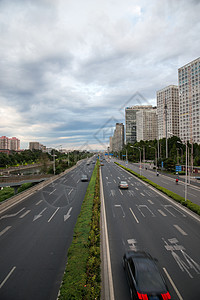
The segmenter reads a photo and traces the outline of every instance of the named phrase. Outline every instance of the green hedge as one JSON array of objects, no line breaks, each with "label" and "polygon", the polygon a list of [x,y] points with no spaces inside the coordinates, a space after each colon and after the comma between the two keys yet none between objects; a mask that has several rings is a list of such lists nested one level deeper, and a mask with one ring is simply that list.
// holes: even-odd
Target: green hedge
[{"label": "green hedge", "polygon": [[60,291],[59,300],[69,299],[100,299],[100,286],[101,282],[100,271],[100,210],[99,183],[99,163],[97,163],[94,169],[82,206],[80,214],[78,217],[74,232],[73,240],[68,252],[68,259]]},{"label": "green hedge", "polygon": [[132,170],[123,166],[116,162],[114,163],[116,164],[134,175],[144,181],[151,185],[176,201],[180,203],[188,208],[199,215],[200,215],[200,206],[197,204],[195,204],[189,200],[187,199],[185,202],[185,198],[163,187],[162,187],[155,183],[151,181],[145,177],[141,175],[140,175]]}]

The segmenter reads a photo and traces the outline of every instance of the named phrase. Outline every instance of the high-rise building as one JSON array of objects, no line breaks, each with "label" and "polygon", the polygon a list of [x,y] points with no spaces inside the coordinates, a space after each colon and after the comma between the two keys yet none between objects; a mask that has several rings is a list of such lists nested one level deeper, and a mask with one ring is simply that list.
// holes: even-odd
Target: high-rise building
[{"label": "high-rise building", "polygon": [[15,137],[9,138],[5,136],[1,136],[3,137],[0,137],[0,149],[3,150],[13,150],[17,151],[20,150],[20,140]]},{"label": "high-rise building", "polygon": [[157,105],[158,127],[158,138],[161,139],[172,135],[179,136],[179,97],[178,86],[174,85],[170,85],[158,91],[157,92]]},{"label": "high-rise building", "polygon": [[20,150],[20,140],[15,137],[13,137],[9,139],[10,143],[10,150],[15,150],[16,151]]},{"label": "high-rise building", "polygon": [[39,150],[46,151],[46,146],[43,145],[38,142],[29,142],[29,148],[31,151],[34,150]]},{"label": "high-rise building", "polygon": [[141,110],[152,109],[152,106],[150,105],[140,105],[142,106],[137,106],[127,107],[125,110],[125,116],[126,134],[126,144],[129,143],[134,144],[137,140],[137,130],[136,117],[136,113]]},{"label": "high-rise building", "polygon": [[112,151],[117,151],[115,152],[121,151],[124,145],[124,127],[123,123],[116,123],[116,129],[114,130],[114,134],[112,138]]},{"label": "high-rise building", "polygon": [[137,134],[136,134],[138,142],[142,140],[145,141],[157,139],[157,111],[156,107],[151,107],[153,108],[138,110],[136,113],[136,130]]},{"label": "high-rise building", "polygon": [[200,57],[178,69],[179,98],[180,100],[179,108],[180,120],[180,137],[183,142],[190,141],[190,143],[196,143],[200,144]]}]

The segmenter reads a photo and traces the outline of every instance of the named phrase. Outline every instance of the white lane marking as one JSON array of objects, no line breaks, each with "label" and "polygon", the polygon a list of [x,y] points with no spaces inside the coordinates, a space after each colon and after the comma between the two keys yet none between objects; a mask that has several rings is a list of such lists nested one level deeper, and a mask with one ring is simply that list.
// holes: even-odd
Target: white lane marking
[{"label": "white lane marking", "polygon": [[197,196],[189,192],[187,193],[191,195],[193,195],[191,196],[197,197]]},{"label": "white lane marking", "polygon": [[3,215],[0,219],[0,220],[5,218],[12,217],[16,216],[25,209],[25,207],[23,208],[17,212],[13,214],[7,215]]},{"label": "white lane marking", "polygon": [[14,266],[5,278],[0,285],[0,290],[6,282],[12,274],[16,268],[16,266]]},{"label": "white lane marking", "polygon": [[64,215],[64,223],[69,217],[70,219],[71,214],[70,216],[71,209],[72,211],[72,206],[68,211],[66,215]]},{"label": "white lane marking", "polygon": [[119,188],[119,192],[121,193],[122,196],[124,194],[122,192]]},{"label": "white lane marking", "polygon": [[145,208],[151,213],[152,217],[155,217],[155,214],[151,211],[147,205],[137,205],[137,207],[140,212],[143,216],[144,218],[145,216],[141,210],[141,208]]},{"label": "white lane marking", "polygon": [[77,181],[77,185],[79,183],[80,179]]},{"label": "white lane marking", "polygon": [[137,190],[139,189],[135,187],[136,191]]},{"label": "white lane marking", "polygon": [[138,219],[137,218],[133,212],[131,208],[128,209],[131,211],[131,212],[137,223],[139,223]]},{"label": "white lane marking", "polygon": [[115,184],[116,182],[115,178],[114,180],[113,180]]},{"label": "white lane marking", "polygon": [[177,288],[174,283],[166,269],[163,267],[163,269],[171,284],[177,295],[180,300],[184,300],[183,299]]},{"label": "white lane marking", "polygon": [[59,206],[49,219],[48,222],[50,222],[55,215],[59,209],[60,208]]},{"label": "white lane marking", "polygon": [[168,209],[166,208],[169,207],[170,208],[171,207],[180,214],[184,217],[186,217],[184,214],[175,207],[171,205],[164,205],[165,210],[166,210],[172,215],[175,217],[177,217]]},{"label": "white lane marking", "polygon": [[31,210],[28,210],[23,214],[18,218],[22,218],[28,214]]},{"label": "white lane marking", "polygon": [[121,205],[115,205],[115,207],[120,207],[122,211],[123,215],[123,219],[125,217],[125,213]]},{"label": "white lane marking", "polygon": [[56,190],[55,188],[53,191],[49,193],[49,195],[53,194]]},{"label": "white lane marking", "polygon": [[158,209],[158,211],[161,215],[166,216],[167,216],[162,210]]},{"label": "white lane marking", "polygon": [[37,220],[38,218],[42,217],[42,213],[47,209],[47,207],[43,209],[39,214],[34,216],[33,221]]},{"label": "white lane marking", "polygon": [[169,185],[169,183],[165,181],[161,180],[161,182],[163,182],[165,184]]},{"label": "white lane marking", "polygon": [[0,233],[0,237],[1,236],[11,228],[13,226],[7,226],[7,227],[3,229]]},{"label": "white lane marking", "polygon": [[137,245],[136,247],[137,241],[134,239],[131,239],[127,240],[127,241],[131,250],[136,251],[137,251]]},{"label": "white lane marking", "polygon": [[187,235],[188,234],[177,225],[172,225],[183,235]]},{"label": "white lane marking", "polygon": [[72,188],[68,194],[69,196],[73,190]]},{"label": "white lane marking", "polygon": [[133,185],[135,184],[131,183],[132,186],[135,186]]},{"label": "white lane marking", "polygon": [[116,177],[119,179],[120,179],[120,177]]},{"label": "white lane marking", "polygon": [[148,202],[153,205],[154,203],[149,199],[148,198]]},{"label": "white lane marking", "polygon": [[35,204],[38,205],[44,200],[40,200]]},{"label": "white lane marking", "polygon": [[142,193],[139,193],[143,196],[146,196]]},{"label": "white lane marking", "polygon": [[111,192],[110,196],[115,196],[116,193],[115,190],[111,190]]}]

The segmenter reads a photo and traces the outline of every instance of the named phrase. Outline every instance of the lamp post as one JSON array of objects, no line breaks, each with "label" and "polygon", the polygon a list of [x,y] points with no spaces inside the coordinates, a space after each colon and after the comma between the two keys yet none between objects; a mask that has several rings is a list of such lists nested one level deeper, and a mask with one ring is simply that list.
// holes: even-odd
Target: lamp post
[{"label": "lamp post", "polygon": [[[53,172],[55,176],[55,156],[58,156],[56,155],[55,154],[55,149],[53,149],[53,156],[52,154],[53,158]],[[61,147],[62,147],[62,145],[60,145],[54,148]]]},{"label": "lamp post", "polygon": [[140,154],[140,177],[141,175],[141,151],[140,147],[129,146],[132,148],[136,148],[135,149],[139,150]]},{"label": "lamp post", "polygon": [[150,145],[149,146],[150,148],[154,148],[155,150],[155,156],[156,170],[156,176],[157,174],[157,151],[156,147],[154,147]]},{"label": "lamp post", "polygon": [[[186,156],[185,171],[185,202],[187,199],[187,173],[188,165],[187,167],[188,161],[188,156],[187,158],[188,154],[188,150],[187,152],[188,149],[187,142],[183,144],[187,145],[186,146]],[[179,142],[178,140],[177,143],[181,144],[180,140]]]}]

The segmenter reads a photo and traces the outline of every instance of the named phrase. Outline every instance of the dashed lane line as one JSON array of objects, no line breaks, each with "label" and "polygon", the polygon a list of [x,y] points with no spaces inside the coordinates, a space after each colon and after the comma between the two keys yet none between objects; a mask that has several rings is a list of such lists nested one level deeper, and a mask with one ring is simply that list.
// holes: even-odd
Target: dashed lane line
[{"label": "dashed lane line", "polygon": [[9,230],[12,226],[7,226],[7,227],[3,229],[0,233],[0,237],[1,236]]},{"label": "dashed lane line", "polygon": [[0,290],[6,282],[12,274],[16,268],[16,266],[14,266],[5,278],[0,285]]},{"label": "dashed lane line", "polygon": [[187,235],[187,233],[181,228],[177,225],[172,225],[183,235]]}]

